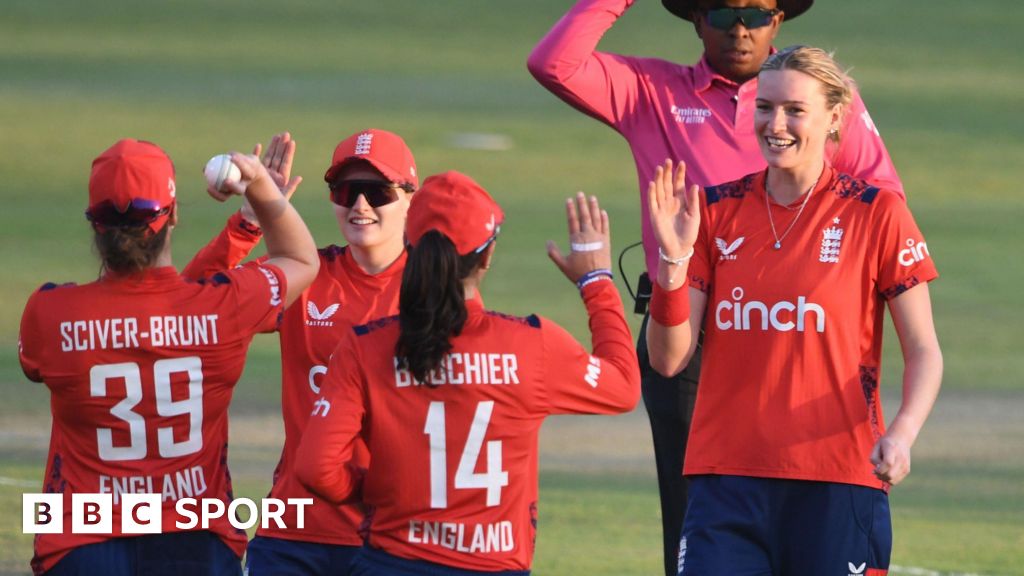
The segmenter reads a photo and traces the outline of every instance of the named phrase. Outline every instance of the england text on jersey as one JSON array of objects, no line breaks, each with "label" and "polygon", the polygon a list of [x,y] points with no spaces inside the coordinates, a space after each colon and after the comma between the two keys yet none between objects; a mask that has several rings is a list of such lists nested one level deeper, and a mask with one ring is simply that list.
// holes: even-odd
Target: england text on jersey
[{"label": "england text on jersey", "polygon": [[508,552],[515,549],[513,525],[508,520],[490,524],[467,524],[455,522],[446,522],[410,520],[407,541],[414,544],[430,544],[465,553],[481,553]]},{"label": "england text on jersey", "polygon": [[[442,360],[440,366],[429,375],[427,385],[445,385],[483,384],[498,385],[519,384],[517,355],[508,353],[449,353]],[[400,388],[424,384],[415,380],[407,370],[398,368],[399,360],[394,358],[396,388]]]},{"label": "england text on jersey", "polygon": [[205,346],[218,343],[217,314],[205,314],[201,315],[175,315],[151,316],[145,319],[147,328],[141,331],[139,319],[134,317],[64,321],[60,323],[61,350],[65,352],[117,349],[131,349],[143,347],[139,342],[147,342],[152,347],[168,347]]},{"label": "england text on jersey", "polygon": [[191,466],[191,467],[179,469],[160,475],[111,476],[105,475],[98,475],[98,493],[112,493],[114,505],[119,505],[122,494],[160,494],[163,502],[172,502],[189,497],[196,497],[205,493],[208,489],[203,466]]}]

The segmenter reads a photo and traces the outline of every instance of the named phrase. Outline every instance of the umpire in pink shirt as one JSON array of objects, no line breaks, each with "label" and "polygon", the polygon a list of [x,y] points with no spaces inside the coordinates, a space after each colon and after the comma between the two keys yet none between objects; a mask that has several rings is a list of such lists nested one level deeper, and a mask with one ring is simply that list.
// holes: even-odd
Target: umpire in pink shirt
[{"label": "umpire in pink shirt", "polygon": [[[667,158],[686,162],[687,185],[709,186],[733,180],[766,167],[753,131],[758,70],[774,49],[771,45],[783,21],[797,17],[810,8],[814,0],[661,0],[669,13],[691,22],[704,47],[701,59],[694,65],[601,52],[596,49],[604,33],[628,10],[635,0],[579,0],[536,46],[528,60],[529,70],[544,87],[578,110],[608,125],[628,140],[637,168],[646,268],[652,274],[657,270],[658,248],[650,229],[647,204],[642,195],[657,166]],[[650,369],[644,337],[646,318],[637,343],[643,378],[643,395],[652,428],[661,496],[666,574],[676,574],[678,542],[686,505],[686,486],[681,473],[700,364],[698,354],[684,373],[673,379],[665,379]],[[837,170],[902,193],[903,188],[886,148],[856,90],[837,142],[827,152],[831,163]]]}]

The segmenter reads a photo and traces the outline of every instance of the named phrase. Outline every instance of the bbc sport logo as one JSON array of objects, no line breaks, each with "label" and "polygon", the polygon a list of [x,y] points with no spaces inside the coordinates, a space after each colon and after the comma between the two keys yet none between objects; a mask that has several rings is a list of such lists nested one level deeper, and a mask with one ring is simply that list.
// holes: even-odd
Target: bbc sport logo
[{"label": "bbc sport logo", "polygon": [[[259,504],[248,498],[236,498],[226,505],[223,500],[212,498],[183,498],[175,502],[174,510],[179,518],[173,525],[179,530],[209,529],[211,520],[225,518],[235,529],[246,530],[261,522],[261,528],[268,529],[272,520],[278,529],[287,529],[283,518],[288,507],[295,506],[295,529],[303,529],[305,508],[313,503],[313,498],[289,498],[285,500],[270,498],[261,499]],[[73,493],[71,504],[71,534],[114,534],[113,525],[114,508],[113,495],[109,493]],[[120,534],[157,534],[163,531],[163,508],[160,494],[126,494],[120,494]],[[24,493],[23,498],[23,534],[66,534],[64,523],[64,494]],[[247,510],[249,519],[242,521],[237,513],[243,508]]]}]

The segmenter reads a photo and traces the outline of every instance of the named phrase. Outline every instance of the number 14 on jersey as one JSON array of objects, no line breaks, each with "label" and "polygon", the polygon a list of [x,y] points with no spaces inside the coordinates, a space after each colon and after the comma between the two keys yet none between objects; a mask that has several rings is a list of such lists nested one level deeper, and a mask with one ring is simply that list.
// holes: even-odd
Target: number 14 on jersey
[{"label": "number 14 on jersey", "polygon": [[[486,489],[486,506],[491,507],[500,505],[502,488],[509,484],[508,473],[502,469],[502,441],[488,441],[486,471],[481,473],[475,472],[494,407],[494,401],[486,401],[478,403],[465,445],[460,458],[454,481],[454,489]],[[445,406],[444,402],[436,401],[431,403],[428,410],[424,432],[429,437],[430,455],[431,508],[442,509],[448,507],[447,440]]]}]

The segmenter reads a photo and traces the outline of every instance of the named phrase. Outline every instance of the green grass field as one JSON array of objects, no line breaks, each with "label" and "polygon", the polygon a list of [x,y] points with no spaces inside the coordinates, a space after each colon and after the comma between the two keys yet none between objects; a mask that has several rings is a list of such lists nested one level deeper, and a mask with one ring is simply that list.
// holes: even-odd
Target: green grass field
[{"label": "green grass field", "polygon": [[[39,489],[48,436],[47,392],[22,377],[16,355],[18,320],[29,293],[44,281],[88,281],[98,274],[83,213],[90,160],[120,136],[158,141],[176,161],[182,222],[173,238],[179,266],[184,264],[237,206],[215,204],[205,194],[200,168],[209,156],[232,148],[245,150],[279,130],[290,130],[299,144],[296,172],[307,179],[294,200],[321,244],[340,241],[320,177],[339,138],[374,125],[403,134],[416,154],[421,175],[457,168],[476,177],[505,207],[508,215],[495,265],[485,289],[489,308],[546,315],[586,336],[579,297],[544,256],[544,240],[564,238],[561,199],[579,189],[598,195],[612,214],[613,237],[619,248],[639,238],[639,212],[632,161],[625,143],[609,129],[573,111],[537,86],[524,68],[531,47],[570,5],[570,0],[519,0],[515,2],[383,0],[356,3],[301,0],[282,2],[6,0],[0,22],[0,155],[4,205],[0,213],[0,299],[0,573],[26,574],[32,541],[20,531],[21,493]],[[1016,174],[1024,164],[1024,73],[1016,24],[1024,15],[1024,4],[1013,0],[819,2],[808,14],[785,26],[776,44],[809,43],[832,49],[851,70],[904,180],[910,202],[943,276],[931,288],[946,365],[945,387],[934,415],[915,448],[915,472],[892,492],[896,574],[1024,574],[1024,418],[1019,407],[1024,403],[1024,310],[1017,296],[1024,279],[1019,253],[1024,204]],[[536,574],[657,574],[660,566],[660,525],[649,434],[641,411],[616,419],[554,420],[543,436],[540,537],[535,565]],[[236,398],[232,465],[240,495],[256,497],[265,493],[278,449],[276,342],[270,337],[257,339]],[[701,48],[689,25],[668,15],[656,0],[640,0],[601,44],[607,50],[695,61]],[[893,414],[900,382],[898,348],[890,330],[884,384]],[[499,134],[512,144],[506,151],[467,149],[454,145],[463,133]],[[642,265],[638,250],[626,260],[632,277]]]}]

